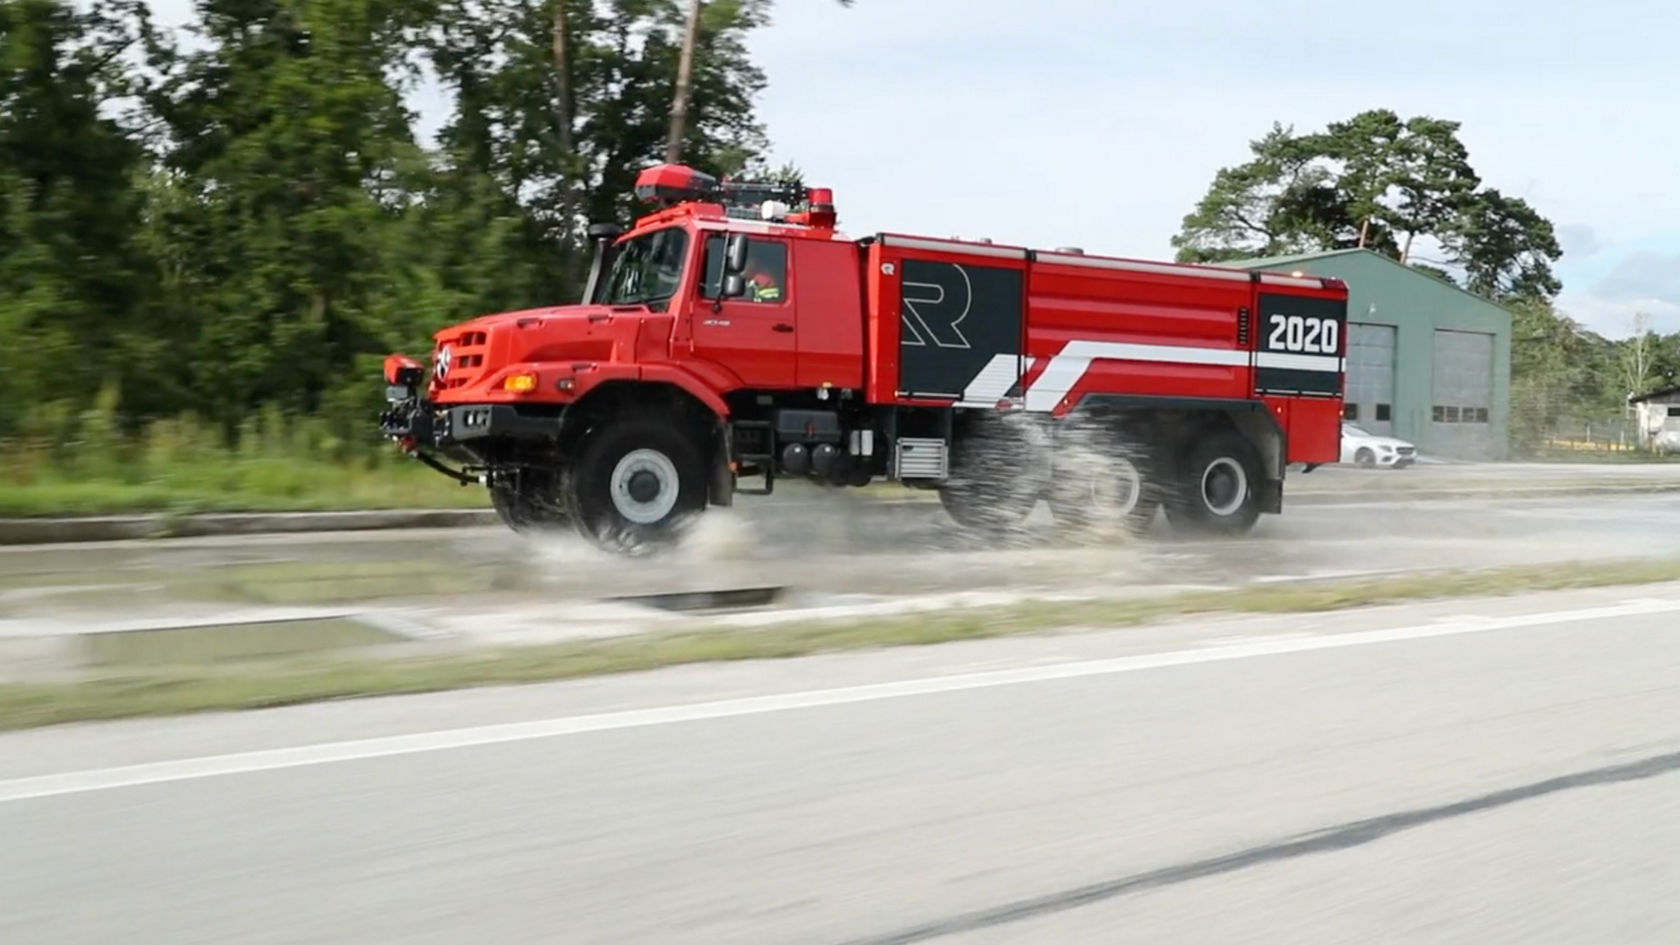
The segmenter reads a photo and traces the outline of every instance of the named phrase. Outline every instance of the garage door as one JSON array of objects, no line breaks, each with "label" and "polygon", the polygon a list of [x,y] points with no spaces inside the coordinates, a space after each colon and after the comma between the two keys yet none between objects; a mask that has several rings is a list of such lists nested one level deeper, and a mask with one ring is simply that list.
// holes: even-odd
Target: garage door
[{"label": "garage door", "polygon": [[1494,458],[1492,425],[1490,421],[1493,390],[1494,336],[1490,334],[1438,329],[1434,338],[1433,367],[1432,433],[1430,451],[1446,456],[1465,459],[1485,460]]},{"label": "garage door", "polygon": [[1381,435],[1391,435],[1394,397],[1394,374],[1396,341],[1395,326],[1350,323],[1348,339],[1348,361],[1344,415],[1368,431]]}]

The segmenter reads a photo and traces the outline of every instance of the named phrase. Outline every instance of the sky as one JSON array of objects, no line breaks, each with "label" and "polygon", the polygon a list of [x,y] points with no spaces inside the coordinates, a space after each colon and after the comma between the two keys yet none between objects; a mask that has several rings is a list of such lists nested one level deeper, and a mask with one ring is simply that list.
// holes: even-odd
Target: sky
[{"label": "sky", "polygon": [[[884,230],[939,236],[981,237],[1038,247],[1077,246],[1091,252],[1170,260],[1170,239],[1219,168],[1246,160],[1249,142],[1278,122],[1304,132],[1373,107],[1454,120],[1484,183],[1524,198],[1556,225],[1565,254],[1557,265],[1563,311],[1609,337],[1626,337],[1636,312],[1646,312],[1658,331],[1680,331],[1680,127],[1672,91],[1680,88],[1680,59],[1673,55],[1680,5],[1649,0],[1513,4],[1506,0],[1412,0],[1407,4],[1252,0],[1031,0],[859,0],[849,9],[829,0],[778,0],[774,23],[751,39],[754,58],[768,76],[758,112],[774,145],[773,161],[800,165],[808,184],[833,188],[843,229],[857,236]],[[411,99],[425,134],[448,115],[448,93],[428,86]],[[190,0],[151,0],[162,22],[181,22]]]}]

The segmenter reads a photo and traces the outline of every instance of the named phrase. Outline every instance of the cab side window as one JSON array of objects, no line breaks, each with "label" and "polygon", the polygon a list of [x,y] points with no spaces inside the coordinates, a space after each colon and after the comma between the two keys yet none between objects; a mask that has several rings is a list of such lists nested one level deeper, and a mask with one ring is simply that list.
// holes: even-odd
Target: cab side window
[{"label": "cab side window", "polygon": [[743,274],[746,284],[745,300],[762,303],[779,303],[786,300],[787,248],[783,242],[752,239],[748,242],[747,265]]},{"label": "cab side window", "polygon": [[[787,246],[781,241],[749,237],[746,269],[742,274],[747,289],[739,301],[763,303],[781,303],[787,299]],[[725,254],[725,237],[720,234],[711,234],[705,239],[700,290],[701,298],[716,299],[722,296],[723,270]]]}]

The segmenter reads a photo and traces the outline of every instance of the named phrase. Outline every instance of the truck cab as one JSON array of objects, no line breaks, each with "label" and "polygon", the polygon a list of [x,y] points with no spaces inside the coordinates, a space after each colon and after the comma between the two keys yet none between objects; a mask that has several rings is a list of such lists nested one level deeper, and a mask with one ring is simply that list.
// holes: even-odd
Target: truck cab
[{"label": "truck cab", "polygon": [[[863,326],[858,244],[837,235],[830,192],[770,184],[731,185],[689,168],[665,164],[642,172],[636,195],[660,206],[625,233],[610,225],[593,226],[594,259],[580,304],[485,315],[435,333],[429,371],[404,354],[387,357],[388,406],[381,430],[417,458],[463,481],[485,484],[505,522],[518,529],[579,522],[596,543],[639,547],[672,513],[730,502],[741,463],[732,456],[724,425],[733,417],[749,446],[767,416],[766,396],[780,406],[818,403],[863,386]],[[684,440],[677,453],[640,470],[607,470],[605,483],[586,482],[618,515],[591,515],[576,476],[598,474],[585,449],[606,424],[672,427],[658,438]]]}]

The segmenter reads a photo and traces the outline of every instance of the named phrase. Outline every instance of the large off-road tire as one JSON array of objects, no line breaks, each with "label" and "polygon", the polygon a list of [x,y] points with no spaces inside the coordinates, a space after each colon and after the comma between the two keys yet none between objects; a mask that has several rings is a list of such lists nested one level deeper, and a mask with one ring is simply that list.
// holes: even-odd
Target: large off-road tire
[{"label": "large off-road tire", "polygon": [[695,439],[679,426],[658,417],[635,416],[603,424],[585,438],[570,478],[570,512],[579,534],[599,547],[618,554],[639,555],[676,545],[707,507],[709,482],[703,453]]},{"label": "large off-road tire", "polygon": [[941,504],[953,520],[963,527],[994,536],[1002,536],[1020,527],[1043,495],[1047,484],[1044,472],[1045,447],[1039,434],[1026,418],[981,414],[966,418],[963,429],[952,440],[949,477],[938,489]]},{"label": "large off-road tire", "polygon": [[1053,481],[1046,499],[1056,523],[1076,533],[1100,537],[1134,538],[1147,532],[1161,507],[1156,478],[1146,445],[1104,425],[1069,429],[1057,442],[1053,470]]},{"label": "large off-road tire", "polygon": [[1262,473],[1259,453],[1245,437],[1233,431],[1222,431],[1196,439],[1181,455],[1175,483],[1165,507],[1168,520],[1175,531],[1188,535],[1211,536],[1240,535],[1252,529],[1260,516],[1259,495]]},{"label": "large off-road tire", "polygon": [[545,533],[567,528],[572,520],[566,508],[568,500],[564,490],[565,477],[559,473],[540,473],[534,470],[522,470],[515,483],[494,485],[489,489],[492,505],[504,525],[517,533]]}]

